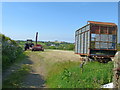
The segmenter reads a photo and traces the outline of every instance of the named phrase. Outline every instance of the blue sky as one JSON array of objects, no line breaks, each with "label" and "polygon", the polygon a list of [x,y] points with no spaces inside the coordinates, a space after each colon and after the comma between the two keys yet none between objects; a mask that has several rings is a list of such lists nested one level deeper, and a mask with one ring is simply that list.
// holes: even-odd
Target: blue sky
[{"label": "blue sky", "polygon": [[39,36],[38,40],[43,41],[52,41],[56,40],[61,41],[74,42],[75,31],[79,28],[85,25],[86,25],[88,20],[95,21],[108,22],[112,22],[118,24],[118,3],[116,2],[72,2],[4,2],[6,3],[2,3],[2,29],[3,27],[2,33],[11,38],[15,40],[25,40],[29,38],[35,40],[35,33],[38,32],[39,32]]}]

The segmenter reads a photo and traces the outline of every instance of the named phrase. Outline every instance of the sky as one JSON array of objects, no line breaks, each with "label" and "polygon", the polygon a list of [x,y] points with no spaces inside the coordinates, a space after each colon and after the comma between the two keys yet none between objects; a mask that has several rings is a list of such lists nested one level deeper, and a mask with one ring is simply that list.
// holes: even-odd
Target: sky
[{"label": "sky", "polygon": [[41,41],[52,41],[59,40],[57,41],[75,42],[75,31],[83,26],[87,24],[87,21],[93,21],[108,22],[112,22],[117,24],[118,26],[118,3],[116,2],[5,2],[3,3],[2,4],[2,33],[14,40],[22,40],[31,39],[35,40],[35,35],[37,31],[38,33],[38,40]]}]

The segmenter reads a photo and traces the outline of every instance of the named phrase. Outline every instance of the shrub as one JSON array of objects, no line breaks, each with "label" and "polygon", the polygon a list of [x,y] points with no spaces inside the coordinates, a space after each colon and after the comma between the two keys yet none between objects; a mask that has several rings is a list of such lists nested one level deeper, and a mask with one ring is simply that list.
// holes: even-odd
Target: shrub
[{"label": "shrub", "polygon": [[0,34],[2,41],[1,39],[2,47],[2,65],[3,71],[5,69],[14,63],[17,59],[18,57],[19,59],[19,57],[23,52],[22,48],[20,48],[18,44],[13,40],[12,40],[8,37],[4,36],[6,35]]}]

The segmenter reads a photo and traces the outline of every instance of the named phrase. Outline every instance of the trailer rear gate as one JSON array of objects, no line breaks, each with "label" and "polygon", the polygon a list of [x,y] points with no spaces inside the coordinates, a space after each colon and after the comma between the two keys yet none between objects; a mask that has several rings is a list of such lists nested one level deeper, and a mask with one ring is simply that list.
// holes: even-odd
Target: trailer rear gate
[{"label": "trailer rear gate", "polygon": [[79,29],[75,32],[75,53],[78,54],[88,56],[114,56],[116,52],[117,38],[117,25],[113,23],[97,22],[92,21],[88,21],[89,24],[86,25]]}]

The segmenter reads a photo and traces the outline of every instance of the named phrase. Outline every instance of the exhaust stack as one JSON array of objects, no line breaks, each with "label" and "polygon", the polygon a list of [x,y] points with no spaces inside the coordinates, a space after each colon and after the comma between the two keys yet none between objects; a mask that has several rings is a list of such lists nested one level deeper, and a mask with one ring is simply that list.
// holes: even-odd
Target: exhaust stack
[{"label": "exhaust stack", "polygon": [[36,32],[36,46],[37,44],[38,32]]}]

